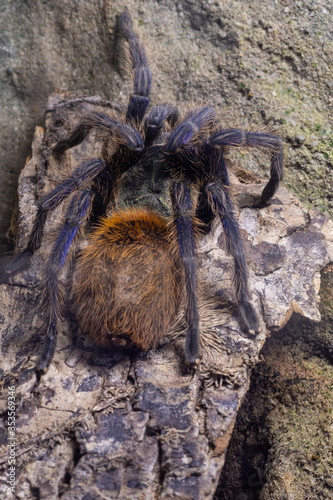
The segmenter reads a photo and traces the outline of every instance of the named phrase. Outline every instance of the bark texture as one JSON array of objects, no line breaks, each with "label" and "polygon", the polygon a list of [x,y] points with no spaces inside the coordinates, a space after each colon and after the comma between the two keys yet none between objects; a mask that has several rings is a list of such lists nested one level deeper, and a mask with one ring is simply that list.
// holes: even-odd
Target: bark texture
[{"label": "bark texture", "polygon": [[[4,498],[35,499],[160,499],[208,499],[213,497],[237,414],[248,388],[251,369],[258,361],[260,350],[270,332],[283,328],[294,311],[314,321],[319,321],[318,297],[321,270],[333,259],[332,222],[323,214],[308,209],[281,187],[266,208],[253,208],[264,184],[256,175],[236,168],[234,177],[234,194],[239,206],[238,219],[246,249],[253,303],[261,318],[262,331],[257,337],[247,337],[237,322],[237,308],[233,307],[232,260],[225,252],[223,234],[219,225],[202,243],[199,253],[201,294],[202,357],[198,369],[191,373],[184,372],[182,351],[184,340],[182,321],[157,349],[132,357],[124,353],[98,353],[79,331],[76,339],[75,322],[68,316],[61,324],[57,352],[48,372],[38,382],[33,368],[43,340],[43,322],[38,311],[39,285],[53,232],[62,216],[62,207],[54,211],[47,221],[44,243],[31,260],[29,268],[1,286],[0,316],[1,320],[1,353],[5,384],[1,405],[3,440],[0,458],[3,478],[9,465],[6,444],[7,385],[15,385],[17,412],[17,477],[16,496],[9,496],[4,480],[0,491]],[[20,176],[17,213],[12,228],[18,248],[24,248],[36,213],[38,200],[52,188],[63,174],[73,170],[84,156],[97,155],[99,146],[91,138],[67,153],[61,160],[50,156],[50,147],[74,129],[78,119],[78,112],[94,108],[94,102],[68,103],[72,96],[60,92],[49,99],[45,129],[36,129],[30,157]],[[67,269],[61,278],[66,281]]]}]

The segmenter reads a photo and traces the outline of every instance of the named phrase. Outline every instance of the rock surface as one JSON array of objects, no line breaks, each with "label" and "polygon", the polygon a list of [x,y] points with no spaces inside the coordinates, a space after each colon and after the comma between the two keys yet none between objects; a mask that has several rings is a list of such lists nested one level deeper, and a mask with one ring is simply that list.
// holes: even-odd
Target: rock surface
[{"label": "rock surface", "polygon": [[[239,0],[228,0],[221,2],[190,0],[179,2],[168,0],[146,0],[142,2],[128,0],[126,4],[142,37],[150,48],[150,58],[154,63],[154,101],[171,101],[178,106],[196,101],[208,101],[223,112],[224,121],[237,125],[253,124],[257,127],[277,127],[287,144],[287,168],[285,178],[286,185],[313,206],[333,213],[332,196],[333,178],[332,105],[333,13],[331,0],[298,1],[280,0],[255,0],[249,3]],[[12,0],[1,4],[0,27],[1,48],[0,95],[0,169],[2,181],[0,188],[0,236],[7,230],[14,204],[18,176],[30,148],[35,126],[43,124],[46,99],[57,88],[66,88],[80,95],[98,95],[119,103],[126,102],[129,88],[119,73],[119,62],[116,57],[115,36],[116,17],[125,8],[122,0],[104,0],[98,4],[93,0],[76,2],[45,0]]]},{"label": "rock surface", "polygon": [[[49,247],[48,237],[32,259],[30,267],[1,287],[0,315],[1,321],[1,353],[6,385],[15,385],[17,412],[17,477],[16,498],[78,499],[83,498],[155,498],[210,499],[214,494],[238,410],[248,389],[251,368],[258,362],[260,350],[269,332],[284,326],[294,311],[315,321],[319,321],[318,300],[320,270],[333,260],[332,222],[322,214],[309,210],[281,187],[266,208],[259,209],[251,207],[264,186],[255,175],[235,169],[235,196],[240,206],[238,218],[247,254],[253,302],[261,317],[262,331],[256,338],[249,338],[241,331],[236,318],[237,310],[232,304],[232,260],[226,255],[220,227],[202,242],[200,249],[200,280],[202,284],[202,360],[195,373],[184,373],[182,357],[183,336],[181,329],[172,333],[156,350],[133,357],[123,354],[98,353],[81,334],[74,338],[75,324],[68,315],[62,323],[56,355],[49,370],[39,383],[32,368],[40,351],[43,337],[43,323],[38,310],[38,285]],[[83,156],[96,153],[93,139],[66,153],[62,160],[49,156],[50,147],[75,127],[78,112],[95,106],[84,101],[74,106],[61,106],[72,96],[61,94],[50,98],[45,130],[37,127],[32,147],[32,155],[21,174],[18,192],[18,210],[15,236],[18,248],[24,247],[35,216],[38,200],[58,182],[60,173],[72,171]],[[61,206],[48,219],[46,233],[50,239],[61,215]],[[0,462],[5,474],[8,456],[5,443],[6,423],[4,419]],[[7,401],[5,387],[1,411],[5,416]],[[1,483],[2,492],[6,492],[6,483]]]},{"label": "rock surface", "polygon": [[330,265],[322,274],[320,311],[323,318],[319,324],[315,324],[298,314],[294,315],[285,327],[267,340],[261,352],[261,360],[252,371],[250,387],[239,413],[228,450],[225,464],[214,500],[228,500],[232,498],[257,498],[261,500],[304,500],[331,499],[333,491],[333,464],[331,459],[333,452],[332,425],[333,349],[333,269]]}]

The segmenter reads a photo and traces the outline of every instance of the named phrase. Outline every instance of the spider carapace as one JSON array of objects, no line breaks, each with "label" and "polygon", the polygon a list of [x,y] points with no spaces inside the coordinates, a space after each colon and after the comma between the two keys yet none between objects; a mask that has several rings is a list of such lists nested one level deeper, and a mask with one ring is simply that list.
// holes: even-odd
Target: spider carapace
[{"label": "spider carapace", "polygon": [[181,299],[184,303],[187,328],[184,357],[189,364],[197,364],[199,359],[199,316],[197,300],[197,269],[196,246],[201,233],[208,233],[215,219],[219,219],[224,230],[227,250],[234,260],[235,292],[242,325],[254,335],[260,330],[258,318],[251,304],[243,246],[230,195],[228,175],[224,157],[228,148],[253,147],[267,150],[271,156],[270,178],[261,194],[261,205],[265,204],[274,193],[282,177],[283,143],[276,135],[223,128],[218,124],[214,109],[208,106],[193,108],[181,118],[176,107],[168,104],[149,108],[151,76],[144,49],[133,29],[130,16],[126,12],[119,16],[119,32],[127,40],[129,61],[133,71],[134,89],[124,116],[103,107],[79,117],[79,124],[70,136],[55,145],[51,154],[64,155],[65,151],[82,143],[92,130],[103,141],[102,156],[83,161],[72,173],[41,200],[33,228],[26,248],[16,256],[7,268],[7,272],[16,272],[41,245],[46,216],[61,203],[65,204],[65,217],[58,230],[45,270],[43,301],[47,318],[45,344],[37,366],[38,370],[45,371],[51,362],[56,347],[57,325],[65,300],[65,293],[59,275],[66,262],[72,242],[89,227],[94,226],[88,236],[88,245],[78,254],[73,281],[74,310],[82,330],[91,333],[99,345],[110,347],[116,344],[136,347],[146,350],[155,346],[174,325]]}]

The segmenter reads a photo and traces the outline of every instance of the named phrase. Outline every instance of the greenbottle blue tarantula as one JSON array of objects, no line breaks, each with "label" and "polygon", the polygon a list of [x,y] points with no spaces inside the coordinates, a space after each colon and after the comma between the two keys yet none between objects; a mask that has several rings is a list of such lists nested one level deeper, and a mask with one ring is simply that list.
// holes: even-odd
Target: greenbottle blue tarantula
[{"label": "greenbottle blue tarantula", "polygon": [[261,194],[261,205],[265,204],[275,192],[282,177],[283,161],[283,143],[277,136],[264,133],[251,133],[236,129],[220,129],[216,123],[215,112],[210,106],[193,109],[180,119],[177,109],[170,105],[154,106],[147,112],[152,77],[143,47],[133,29],[129,13],[123,13],[119,19],[119,32],[128,41],[130,62],[133,69],[134,90],[123,118],[113,112],[100,110],[83,116],[81,123],[68,139],[57,142],[52,152],[59,155],[83,142],[90,131],[95,131],[104,144],[101,157],[86,160],[60,184],[41,200],[27,247],[17,255],[8,267],[7,272],[16,272],[41,245],[46,217],[61,203],[66,202],[65,220],[60,228],[45,269],[45,285],[43,289],[43,301],[46,308],[46,341],[36,369],[43,371],[50,365],[56,346],[57,324],[64,301],[64,290],[59,278],[71,245],[80,228],[97,223],[88,236],[88,245],[79,253],[72,285],[76,318],[84,331],[91,333],[100,346],[138,347],[145,350],[155,346],[174,324],[180,301],[181,292],[185,288],[185,304],[187,328],[185,351],[186,362],[197,365],[199,354],[199,317],[197,301],[196,246],[201,234],[210,232],[214,219],[219,219],[223,227],[228,251],[234,260],[235,290],[242,326],[254,335],[260,330],[258,318],[249,299],[248,278],[242,241],[228,189],[229,181],[224,155],[227,149],[247,146],[268,150],[271,154],[270,178]]}]

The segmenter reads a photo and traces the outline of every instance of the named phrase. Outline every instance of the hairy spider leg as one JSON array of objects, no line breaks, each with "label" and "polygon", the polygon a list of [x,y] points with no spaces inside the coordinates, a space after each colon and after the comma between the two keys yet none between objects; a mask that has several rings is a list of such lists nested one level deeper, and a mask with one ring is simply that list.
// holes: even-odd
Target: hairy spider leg
[{"label": "hairy spider leg", "polygon": [[255,147],[268,150],[272,155],[270,171],[270,178],[263,190],[261,197],[261,203],[264,204],[272,197],[278,187],[279,183],[283,176],[283,142],[279,137],[270,134],[246,132],[238,129],[226,129],[215,133],[210,137],[208,141],[211,145],[223,147],[237,147],[244,146]]},{"label": "hairy spider leg", "polygon": [[39,206],[31,233],[28,242],[27,247],[16,256],[6,267],[6,272],[12,273],[17,271],[23,267],[34,252],[40,247],[43,236],[45,223],[48,213],[51,212],[62,202],[76,190],[89,186],[93,181],[106,167],[106,162],[101,159],[91,159],[79,166],[70,176],[43,198]]},{"label": "hairy spider leg", "polygon": [[77,127],[69,138],[60,141],[53,147],[53,152],[59,154],[82,143],[90,131],[94,129],[111,137],[120,145],[124,145],[131,149],[135,150],[143,148],[143,142],[139,133],[129,124],[124,124],[113,117],[105,113],[95,111],[85,116],[81,124]]},{"label": "hairy spider leg", "polygon": [[187,144],[193,139],[196,138],[201,131],[208,126],[215,120],[216,114],[215,110],[210,107],[205,107],[193,110],[189,112],[184,121],[181,122],[171,133],[166,144],[165,149],[168,152],[174,152],[178,148]]},{"label": "hairy spider leg", "polygon": [[204,107],[197,109],[191,110],[186,116],[183,121],[178,124],[170,134],[163,149],[165,153],[165,161],[175,173],[178,177],[184,177],[196,183],[198,180],[198,172],[195,167],[198,156],[198,148],[191,147],[191,141],[195,139],[213,123],[217,114],[214,109],[209,107]]},{"label": "hairy spider leg", "polygon": [[37,364],[37,371],[45,371],[51,362],[54,354],[57,338],[57,321],[61,313],[61,304],[63,304],[64,289],[59,280],[58,276],[65,263],[70,247],[79,228],[82,224],[89,216],[94,196],[93,191],[86,189],[74,195],[68,206],[66,213],[65,220],[60,233],[54,245],[47,263],[46,268],[43,296],[43,305],[47,312],[47,320],[48,328],[47,335],[42,353]]},{"label": "hairy spider leg", "polygon": [[171,187],[171,197],[173,209],[173,215],[177,233],[180,259],[185,275],[185,282],[187,298],[186,317],[188,328],[185,345],[185,353],[186,361],[191,364],[197,364],[199,359],[199,317],[196,292],[197,285],[196,268],[196,257],[195,238],[193,228],[193,213],[189,187],[185,182],[174,182]]},{"label": "hairy spider leg", "polygon": [[177,108],[170,105],[166,105],[162,106],[157,106],[153,107],[148,116],[145,122],[145,146],[149,147],[158,136],[162,128],[164,122],[166,119],[173,128],[176,123],[179,115]]},{"label": "hairy spider leg", "polygon": [[149,104],[149,98],[152,76],[148,65],[144,48],[132,28],[132,21],[130,16],[126,11],[119,16],[119,31],[127,41],[129,46],[129,54],[130,62],[134,72],[134,88],[127,108],[126,121],[128,122],[133,120],[138,123],[142,121],[147,108]]},{"label": "hairy spider leg", "polygon": [[269,134],[255,133],[246,133],[246,141],[248,146],[261,148],[270,150],[272,153],[270,172],[270,178],[263,191],[261,197],[262,203],[266,203],[273,195],[277,189],[280,181],[283,177],[283,143],[281,139],[275,136]]},{"label": "hairy spider leg", "polygon": [[222,149],[214,147],[206,142],[199,148],[195,148],[190,145],[184,148],[183,154],[179,158],[176,166],[177,170],[184,173],[185,178],[196,184],[199,190],[196,208],[196,218],[202,223],[200,229],[207,234],[211,228],[211,224],[215,217],[211,207],[207,200],[206,183],[219,181],[223,186],[229,186],[229,177]]},{"label": "hairy spider leg", "polygon": [[248,276],[242,240],[237,222],[233,213],[233,208],[231,200],[226,187],[219,182],[212,182],[205,185],[209,203],[215,216],[220,218],[226,238],[227,250],[229,254],[233,256],[234,262],[234,277],[236,297],[243,327],[252,334],[254,334],[260,331],[259,322],[255,312],[249,301],[250,295],[248,288]]}]

